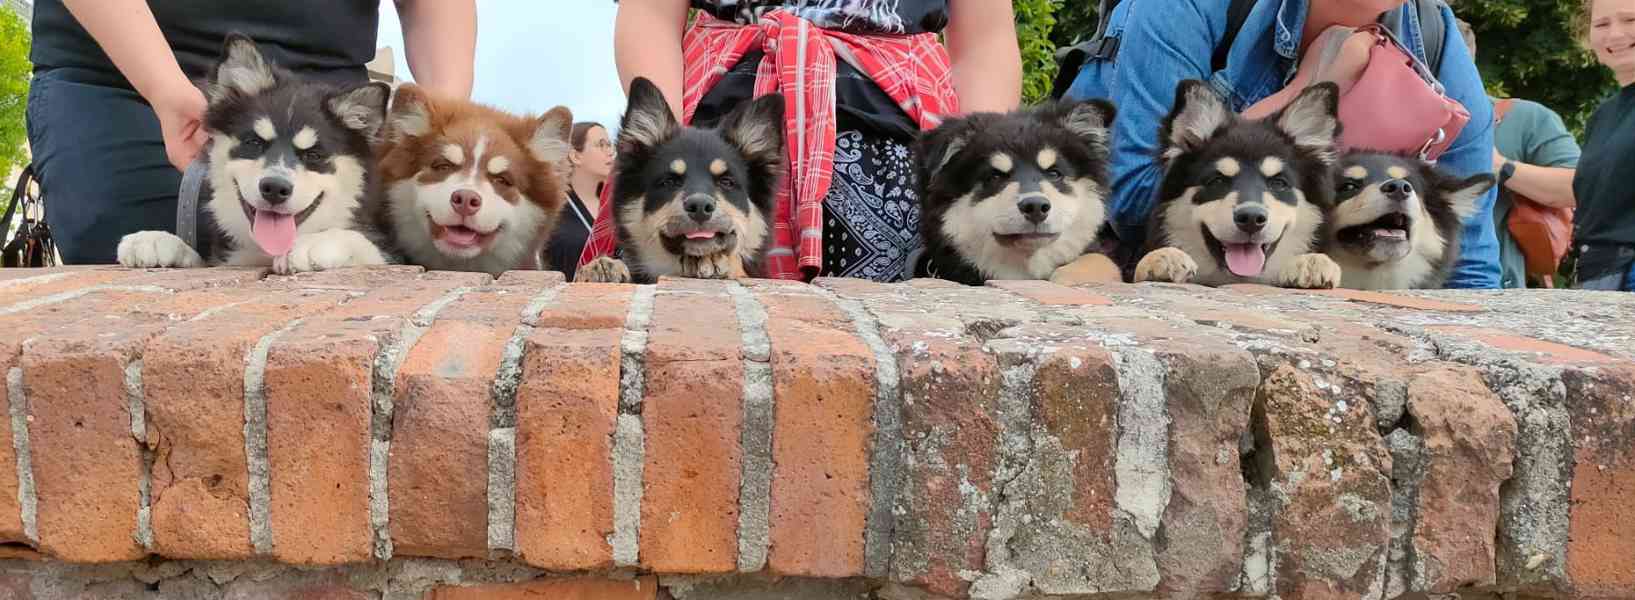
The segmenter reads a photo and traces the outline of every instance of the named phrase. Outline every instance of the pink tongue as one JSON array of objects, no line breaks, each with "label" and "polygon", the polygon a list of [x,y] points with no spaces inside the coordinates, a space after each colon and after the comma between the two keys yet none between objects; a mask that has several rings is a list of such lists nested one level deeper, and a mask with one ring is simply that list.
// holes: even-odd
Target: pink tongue
[{"label": "pink tongue", "polygon": [[252,227],[252,236],[263,251],[272,256],[282,256],[288,254],[292,247],[296,236],[296,224],[293,216],[265,210],[256,210],[254,223]]},{"label": "pink tongue", "polygon": [[443,238],[445,242],[458,246],[470,246],[475,244],[478,236],[477,231],[467,228],[449,228],[445,230]]},{"label": "pink tongue", "polygon": [[686,234],[686,238],[691,240],[706,239],[713,239],[717,234],[713,232],[694,232]]},{"label": "pink tongue", "polygon": [[1259,276],[1264,268],[1265,254],[1260,244],[1223,244],[1229,269],[1236,275],[1247,277]]}]

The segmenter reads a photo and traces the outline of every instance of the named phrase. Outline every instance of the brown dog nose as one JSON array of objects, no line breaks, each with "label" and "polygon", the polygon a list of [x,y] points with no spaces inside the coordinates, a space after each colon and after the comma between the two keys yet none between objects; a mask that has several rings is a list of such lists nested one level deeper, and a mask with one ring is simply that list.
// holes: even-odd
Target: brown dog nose
[{"label": "brown dog nose", "polygon": [[451,202],[454,211],[463,216],[471,216],[476,214],[480,210],[482,203],[481,197],[477,192],[470,190],[459,190],[452,193]]}]

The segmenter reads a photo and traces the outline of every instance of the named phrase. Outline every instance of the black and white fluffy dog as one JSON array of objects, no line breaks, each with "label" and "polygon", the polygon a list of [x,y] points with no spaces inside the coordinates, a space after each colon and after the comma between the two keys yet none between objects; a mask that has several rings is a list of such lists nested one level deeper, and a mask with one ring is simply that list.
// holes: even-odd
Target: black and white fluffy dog
[{"label": "black and white fluffy dog", "polygon": [[1441,288],[1458,254],[1464,222],[1477,212],[1477,200],[1497,183],[1491,174],[1482,174],[1462,179],[1453,177],[1412,156],[1355,150],[1343,156],[1336,170],[1336,197],[1325,227],[1326,252],[1343,268],[1342,287],[1360,289]]},{"label": "black and white fluffy dog", "polygon": [[1335,143],[1341,129],[1338,113],[1339,88],[1330,82],[1309,87],[1281,111],[1260,120],[1239,118],[1204,81],[1188,80],[1177,86],[1174,107],[1161,126],[1159,142],[1163,172],[1157,203],[1149,220],[1148,251],[1136,267],[1135,281],[1192,282],[1210,286],[1237,283],[1258,283],[1301,288],[1332,288],[1341,281],[1341,267],[1319,251],[1325,207],[1330,204],[1334,191],[1331,172],[1337,157]]},{"label": "black and white fluffy dog", "polygon": [[1116,109],[1103,99],[1078,102],[1058,102],[1005,114],[981,113],[949,121],[922,135],[916,146],[915,168],[922,210],[922,234],[927,249],[914,265],[915,277],[934,277],[977,286],[988,280],[1047,279],[1072,280],[1063,269],[1083,259],[1099,261],[1115,280],[1118,269],[1100,252],[1106,231],[1110,128]]},{"label": "black and white fluffy dog", "polygon": [[128,267],[194,267],[207,265],[270,266],[280,274],[385,263],[385,258],[375,242],[364,233],[363,205],[371,187],[372,144],[383,123],[391,88],[376,82],[342,89],[308,81],[267,62],[251,39],[235,34],[227,38],[221,59],[204,85],[208,106],[203,125],[210,139],[205,157],[208,167],[203,198],[209,225],[201,224],[200,236],[211,236],[212,256],[204,257],[171,232],[143,231],[124,236],[117,249],[118,262]]},{"label": "black and white fluffy dog", "polygon": [[603,257],[586,264],[575,273],[578,281],[651,283],[664,276],[710,279],[739,278],[756,274],[771,237],[776,190],[784,169],[784,98],[776,93],[740,104],[711,129],[681,126],[657,87],[647,79],[637,77],[631,85],[627,110],[621,122],[611,198],[621,258]]}]

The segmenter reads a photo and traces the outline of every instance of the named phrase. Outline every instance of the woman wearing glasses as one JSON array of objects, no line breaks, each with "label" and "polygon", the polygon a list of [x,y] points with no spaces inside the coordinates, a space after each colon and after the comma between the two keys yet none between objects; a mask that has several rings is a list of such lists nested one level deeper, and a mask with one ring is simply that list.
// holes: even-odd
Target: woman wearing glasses
[{"label": "woman wearing glasses", "polygon": [[558,218],[558,225],[546,248],[546,260],[549,269],[563,272],[568,280],[572,281],[582,252],[600,208],[601,190],[611,172],[614,160],[614,148],[604,127],[596,122],[582,122],[574,125],[570,138],[572,149],[569,156],[570,169],[568,197]]}]

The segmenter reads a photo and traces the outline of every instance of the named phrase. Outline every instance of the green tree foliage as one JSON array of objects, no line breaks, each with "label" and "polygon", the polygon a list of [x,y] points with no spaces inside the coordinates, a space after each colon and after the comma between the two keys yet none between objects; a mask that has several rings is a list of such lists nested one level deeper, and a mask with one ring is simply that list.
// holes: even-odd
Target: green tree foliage
[{"label": "green tree foliage", "polygon": [[1054,13],[1060,0],[1014,0],[1013,5],[1016,21],[1016,30],[1021,51],[1024,75],[1023,86],[1023,101],[1030,104],[1038,102],[1048,97],[1057,68],[1054,56],[1057,45],[1053,42],[1051,35],[1057,24]]},{"label": "green tree foliage", "polygon": [[[24,150],[26,135],[25,123],[26,105],[32,67],[29,61],[30,39],[29,29],[20,16],[10,10],[0,9],[0,178],[8,177],[15,167],[23,166],[27,159]],[[12,182],[6,180],[0,187],[8,189]]]},{"label": "green tree foliage", "polygon": [[1476,36],[1477,61],[1490,95],[1497,97],[1516,97],[1538,102],[1558,112],[1574,132],[1581,134],[1585,122],[1599,103],[1616,88],[1612,74],[1598,63],[1582,42],[1578,32],[1580,0],[1459,0],[1452,4],[1458,16],[1469,23]]}]

